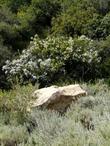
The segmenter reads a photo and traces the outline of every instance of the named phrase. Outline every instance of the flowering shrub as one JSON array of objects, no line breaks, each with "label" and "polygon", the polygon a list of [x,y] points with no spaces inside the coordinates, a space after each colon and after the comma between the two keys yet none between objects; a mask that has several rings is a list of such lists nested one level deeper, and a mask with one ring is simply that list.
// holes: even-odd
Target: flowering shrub
[{"label": "flowering shrub", "polygon": [[8,76],[8,79],[15,79],[16,75],[17,77],[17,78],[21,80],[22,79],[26,81],[27,80],[34,80],[39,81],[39,80],[43,81],[45,80],[49,82],[54,77],[55,73],[60,72],[64,73],[66,72],[65,67],[67,61],[71,59],[72,60],[78,61],[80,60],[81,62],[91,64],[92,62],[96,62],[96,63],[100,61],[99,57],[98,59],[98,54],[96,45],[93,40],[90,39],[84,36],[79,37],[74,39],[72,37],[66,38],[68,37],[48,37],[45,39],[40,39],[36,34],[35,36],[30,43],[30,47],[26,50],[23,50],[21,55],[16,59],[15,59],[12,61],[7,61],[5,66],[3,66],[3,69]]}]

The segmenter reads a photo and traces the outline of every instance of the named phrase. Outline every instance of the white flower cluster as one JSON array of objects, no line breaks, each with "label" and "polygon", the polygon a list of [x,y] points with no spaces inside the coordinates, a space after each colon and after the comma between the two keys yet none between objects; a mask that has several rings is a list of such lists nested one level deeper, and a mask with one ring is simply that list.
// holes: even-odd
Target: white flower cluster
[{"label": "white flower cluster", "polygon": [[48,59],[43,60],[39,58],[37,58],[37,56],[32,53],[32,51],[33,47],[32,47],[27,50],[23,50],[21,55],[20,55],[18,59],[15,59],[11,61],[7,60],[6,62],[6,66],[5,64],[2,69],[5,71],[5,74],[8,74],[8,78],[13,78],[15,76],[20,76],[18,75],[24,76],[25,74],[25,76],[30,78],[37,79],[37,73],[40,73],[38,72],[42,69],[40,68],[45,68],[45,67],[49,68],[51,61],[52,60],[48,58]]},{"label": "white flower cluster", "polygon": [[55,70],[61,69],[65,62],[67,60],[70,58],[74,60],[75,59],[79,60],[79,59],[85,62],[91,63],[94,60],[99,62],[98,53],[94,44],[93,40],[91,40],[85,36],[82,36],[76,39],[71,38],[59,37],[49,37],[44,40],[40,39],[36,34],[35,36],[32,41],[31,40],[30,46],[27,50],[23,50],[21,54],[18,58],[19,59],[15,59],[12,61],[6,61],[6,65],[2,67],[4,68],[3,69],[8,76],[9,78],[13,78],[13,76],[20,76],[18,75],[29,77],[36,79],[38,79],[40,75],[41,76],[47,75],[48,72],[57,71]]},{"label": "white flower cluster", "polygon": [[79,37],[78,40],[79,41],[83,41],[84,43],[84,44],[83,48],[78,49],[81,51],[83,50],[83,53],[79,53],[79,59],[82,58],[82,61],[85,62],[92,63],[93,60],[97,62],[101,61],[100,60],[100,58],[98,56],[98,51],[96,47],[96,44],[94,44],[94,41],[90,39],[83,35],[84,36]]}]

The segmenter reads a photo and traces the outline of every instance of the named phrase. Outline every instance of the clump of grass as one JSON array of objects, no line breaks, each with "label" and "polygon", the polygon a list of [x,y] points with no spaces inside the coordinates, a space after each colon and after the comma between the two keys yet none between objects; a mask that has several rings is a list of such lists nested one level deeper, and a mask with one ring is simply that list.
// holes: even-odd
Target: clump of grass
[{"label": "clump of grass", "polygon": [[23,123],[25,120],[26,115],[27,117],[27,108],[29,105],[31,99],[32,101],[32,94],[37,88],[38,90],[38,86],[33,86],[30,84],[31,85],[23,86],[21,87],[20,85],[16,85],[14,88],[14,90],[6,91],[8,92],[4,91],[0,91],[0,115],[1,115],[7,119],[8,120],[7,122],[5,121],[7,123],[12,122],[14,119],[14,123],[16,121],[18,123]]},{"label": "clump of grass", "polygon": [[28,134],[26,128],[22,126],[14,127],[16,126],[11,126],[7,125],[9,126],[1,125],[0,126],[0,145],[9,146],[16,146],[18,144],[25,142],[25,144],[28,138]]}]

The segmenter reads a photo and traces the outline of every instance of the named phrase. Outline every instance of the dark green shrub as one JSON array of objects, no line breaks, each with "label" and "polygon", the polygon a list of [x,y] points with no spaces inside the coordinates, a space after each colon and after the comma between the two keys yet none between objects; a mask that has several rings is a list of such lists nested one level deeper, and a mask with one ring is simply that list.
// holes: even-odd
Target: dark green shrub
[{"label": "dark green shrub", "polygon": [[4,45],[10,47],[8,48],[12,48],[14,51],[18,51],[19,48],[21,50],[22,49],[20,45],[23,41],[21,40],[22,38],[21,34],[19,32],[19,23],[17,19],[15,14],[12,13],[8,7],[2,6],[1,5],[0,12],[0,35],[3,39],[3,43]]},{"label": "dark green shrub", "polygon": [[1,89],[5,88],[9,88],[9,85],[6,79],[6,76],[2,69],[2,66],[5,64],[6,60],[10,59],[10,58],[12,55],[11,49],[10,49],[7,47],[3,45],[3,42],[1,37],[0,36],[1,41],[0,39],[0,87]]},{"label": "dark green shrub", "polygon": [[95,9],[91,7],[89,7],[86,9],[82,8],[77,6],[71,5],[71,7],[69,7],[66,11],[61,13],[62,14],[57,17],[58,18],[53,19],[52,24],[52,30],[53,34],[62,34],[71,36],[75,36],[75,35],[77,36],[84,35],[88,29],[91,22],[91,21],[95,21],[93,20],[98,18],[95,17],[96,14]]},{"label": "dark green shrub", "polygon": [[110,44],[110,37],[109,35],[106,39],[106,40],[100,42],[100,53],[99,53],[101,60],[101,73],[103,78],[110,78],[110,46],[109,48]]},{"label": "dark green shrub", "polygon": [[42,37],[47,36],[48,33],[50,29],[51,25],[51,19],[55,16],[56,16],[59,11],[60,11],[60,7],[61,7],[59,2],[56,0],[53,1],[49,0],[32,0],[30,6],[28,7],[23,7],[18,11],[17,16],[21,25],[20,27],[20,31],[22,34],[24,36],[29,40],[31,36],[35,35],[37,33],[38,35]]}]

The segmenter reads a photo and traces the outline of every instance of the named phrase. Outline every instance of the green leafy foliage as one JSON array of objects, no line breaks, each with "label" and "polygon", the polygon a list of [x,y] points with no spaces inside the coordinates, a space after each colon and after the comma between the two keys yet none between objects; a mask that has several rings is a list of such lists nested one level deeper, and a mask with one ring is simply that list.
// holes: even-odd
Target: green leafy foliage
[{"label": "green leafy foliage", "polygon": [[17,20],[16,16],[12,13],[8,7],[6,7],[2,6],[0,10],[0,36],[1,36],[3,40],[3,44],[9,48],[13,48],[13,50],[17,51],[18,47],[19,49],[18,42],[20,43],[21,40],[20,35],[18,31],[18,26],[19,22]]},{"label": "green leafy foliage", "polygon": [[[24,50],[18,59],[13,60],[12,62],[8,61],[7,62],[5,66],[3,66],[3,69],[8,76],[9,79],[15,80],[17,75],[18,79],[24,82],[25,82],[26,79],[35,79],[35,80],[40,82],[44,82],[44,86],[55,79],[55,75],[57,80],[58,76],[60,77],[60,74],[64,75],[69,72],[75,76],[79,77],[79,78],[87,76],[88,72],[91,72],[93,65],[94,67],[100,62],[100,58],[98,58],[97,46],[95,42],[95,41],[92,40],[84,36],[79,37],[75,39],[74,39],[70,37],[48,37],[45,39],[40,39],[36,34],[33,40],[30,45],[30,47],[28,50]],[[78,67],[80,73],[78,75],[77,72],[76,64],[78,64],[79,69]],[[71,72],[69,67],[70,65],[72,70],[73,68],[73,72],[71,69]],[[94,74],[95,72],[95,70],[94,69]]]},{"label": "green leafy foliage", "polygon": [[71,5],[71,7],[70,7],[64,12],[56,18],[54,19],[53,20],[52,25],[53,23],[53,27],[52,29],[53,33],[57,33],[70,35],[74,36],[75,35],[81,36],[79,35],[85,34],[86,30],[84,29],[88,29],[87,26],[92,20],[95,16],[93,15],[97,15],[94,13],[96,13],[94,8],[90,7],[89,7],[85,10],[86,9],[77,6]]},{"label": "green leafy foliage", "polygon": [[110,65],[110,55],[109,57],[110,51],[109,45],[110,43],[110,36],[108,36],[105,41],[102,41],[100,48],[102,49],[100,49],[101,63],[101,68],[103,77],[107,77],[106,78],[108,77],[109,79],[110,75],[110,69],[109,71]]},{"label": "green leafy foliage", "polygon": [[[72,36],[74,38],[84,35],[89,39],[94,40],[93,45],[93,49],[94,47],[98,53],[103,45],[101,44],[110,33],[109,26],[109,14],[110,12],[109,7],[110,1],[106,0],[106,2],[102,0],[65,0],[61,1],[55,0],[54,1],[48,0],[19,0],[21,1],[15,0],[5,0],[7,1],[1,0],[0,3],[0,35],[3,41],[3,46],[6,46],[11,53],[14,54],[13,56],[19,52],[21,53],[23,49],[27,48],[28,51],[30,38],[36,34],[41,38],[47,38],[50,36],[56,35],[55,39],[59,36],[68,37]],[[26,78],[22,81],[24,82],[31,78],[32,75],[35,77],[38,73],[37,79],[34,80],[44,80],[45,76],[48,77],[44,84],[47,84],[47,82],[50,82],[50,77],[52,81],[55,74],[56,78],[65,72],[75,79],[79,79],[79,77],[82,79],[86,77],[86,80],[90,80],[91,75],[93,80],[98,77],[103,78],[109,77],[109,65],[110,63],[108,58],[103,64],[97,64],[94,60],[91,64],[86,61],[86,63],[81,60],[83,59],[73,59],[71,53],[67,56],[71,56],[65,60],[66,55],[60,52],[54,47],[55,51],[57,50],[57,54],[53,53],[53,57],[55,61],[52,60],[53,64],[51,62],[51,67],[45,71],[42,69],[35,71],[31,68],[29,72],[35,72],[34,74],[22,78]],[[56,55],[61,54],[61,61],[57,62],[55,58],[60,57]],[[87,48],[87,44],[83,46],[79,42],[75,41],[78,44],[85,48],[84,52]],[[40,54],[42,56],[46,53],[48,52],[42,52],[42,51],[38,51]],[[61,41],[64,45],[69,43],[65,39],[65,43]],[[43,61],[49,57],[41,57]],[[54,52],[51,48],[49,51]],[[22,71],[20,71],[20,74],[23,74]],[[102,52],[105,51],[103,47]],[[54,42],[50,42],[50,45]],[[43,49],[40,47],[39,45],[39,49]],[[7,78],[4,76],[3,74],[3,78]],[[81,52],[83,56],[83,51]],[[103,57],[102,55],[98,57]],[[61,70],[59,71],[60,66]],[[63,49],[63,45],[61,46]],[[77,54],[81,57],[81,55]],[[93,73],[95,69],[95,73]]]},{"label": "green leafy foliage", "polygon": [[6,60],[9,59],[10,59],[11,55],[11,50],[9,50],[5,45],[4,47],[2,39],[1,37],[0,44],[0,87],[3,88],[3,87],[8,88],[8,81],[7,83],[6,78],[4,72],[2,70],[2,66],[5,65]]},{"label": "green leafy foliage", "polygon": [[24,36],[27,37],[28,34],[28,40],[32,35],[36,35],[34,34],[36,33],[43,37],[43,36],[47,35],[45,33],[47,32],[48,34],[48,29],[49,31],[51,25],[51,21],[52,17],[53,17],[58,13],[60,9],[60,5],[58,1],[53,1],[49,0],[43,1],[45,0],[32,0],[31,5],[28,7],[24,7],[20,9],[19,10],[17,14],[18,19],[20,20],[21,26],[21,30]]}]

